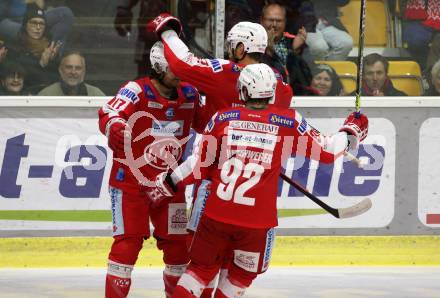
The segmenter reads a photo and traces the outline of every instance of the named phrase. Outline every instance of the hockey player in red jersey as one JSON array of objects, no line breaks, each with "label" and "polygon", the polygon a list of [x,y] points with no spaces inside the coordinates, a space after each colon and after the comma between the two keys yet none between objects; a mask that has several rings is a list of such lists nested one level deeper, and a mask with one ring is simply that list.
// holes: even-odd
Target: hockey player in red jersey
[{"label": "hockey player in red jersey", "polygon": [[[212,179],[211,192],[207,200],[204,213],[196,231],[190,252],[190,263],[180,279],[173,296],[177,298],[199,297],[205,287],[217,272],[224,256],[232,253],[233,260],[226,277],[220,280],[214,297],[219,298],[230,297],[237,298],[242,297],[257,275],[267,270],[270,260],[277,217],[276,201],[279,176],[284,159],[290,157],[292,153],[305,156],[326,163],[330,163],[343,154],[348,145],[355,146],[367,136],[368,128],[368,118],[362,114],[357,118],[352,114],[346,119],[339,133],[326,137],[310,126],[304,118],[295,110],[288,110],[268,105],[269,101],[273,98],[276,82],[274,72],[266,64],[253,64],[245,67],[240,74],[238,85],[241,100],[245,102],[246,106],[223,110],[216,113],[206,126],[199,152],[183,163],[170,174],[160,174],[157,179],[157,187],[162,189],[162,193],[173,193],[169,182],[185,185],[194,179],[208,178]],[[213,162],[206,167],[208,160]]]},{"label": "hockey player in red jersey", "polygon": [[[161,38],[165,48],[165,56],[170,65],[171,70],[183,80],[189,82],[207,96],[196,108],[197,115],[192,127],[201,134],[214,113],[222,109],[238,106],[243,106],[235,86],[241,70],[246,65],[258,63],[265,52],[267,45],[267,32],[261,24],[249,22],[240,22],[233,26],[227,34],[226,45],[228,52],[229,60],[219,59],[204,59],[194,56],[179,37],[181,29],[180,20],[164,12],[147,25],[147,29],[158,34]],[[270,103],[282,107],[289,108],[293,93],[289,85],[282,82],[282,77],[277,77],[276,98]]]},{"label": "hockey player in red jersey", "polygon": [[[196,106],[196,116],[193,122],[193,128],[198,133],[202,133],[204,128],[215,112],[222,109],[234,107],[243,106],[243,102],[239,100],[239,95],[235,85],[242,69],[246,65],[258,63],[264,53],[267,46],[267,32],[261,24],[248,22],[240,22],[233,26],[228,33],[226,41],[228,50],[229,60],[221,59],[202,59],[194,56],[179,37],[182,30],[180,20],[164,12],[148,24],[147,29],[158,34],[164,44],[165,50],[165,56],[173,72],[184,80],[192,84],[206,95]],[[189,244],[191,241],[191,236],[197,228],[210,188],[210,180],[203,180],[196,184],[193,203],[188,224],[189,238]],[[289,85],[284,83],[280,74],[277,79],[276,94],[270,104],[289,109],[293,94]],[[201,297],[209,297],[215,284],[214,280]],[[224,268],[223,274],[227,266],[226,260]],[[194,143],[198,143],[199,135]]]},{"label": "hockey player in red jersey", "polygon": [[99,110],[99,125],[101,132],[107,136],[109,146],[113,151],[113,163],[110,176],[109,189],[111,201],[114,240],[108,258],[108,267],[105,292],[107,298],[126,297],[131,286],[131,274],[144,240],[150,237],[149,219],[154,227],[154,234],[158,249],[162,250],[165,267],[163,275],[166,297],[170,297],[180,276],[184,271],[189,260],[186,245],[186,205],[183,191],[176,192],[170,201],[162,204],[153,204],[147,195],[148,186],[157,174],[180,162],[188,136],[194,111],[194,105],[199,99],[199,94],[193,86],[182,82],[168,69],[168,64],[163,55],[163,46],[161,42],[157,42],[150,51],[150,58],[153,69],[151,76],[128,82],[122,86],[117,95]]}]

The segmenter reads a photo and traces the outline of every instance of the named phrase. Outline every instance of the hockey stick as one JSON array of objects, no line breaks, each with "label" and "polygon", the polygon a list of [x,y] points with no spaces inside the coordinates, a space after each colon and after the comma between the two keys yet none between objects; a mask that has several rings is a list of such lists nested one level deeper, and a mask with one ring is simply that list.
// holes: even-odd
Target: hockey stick
[{"label": "hockey stick", "polygon": [[[359,31],[358,54],[358,65],[356,82],[355,103],[355,117],[358,118],[360,117],[361,95],[362,86],[363,66],[363,55],[365,35],[365,30],[366,8],[366,0],[361,0],[360,18]],[[344,155],[348,160],[356,164],[360,168],[364,167],[360,160],[350,153],[345,151]]]},{"label": "hockey stick", "polygon": [[359,31],[358,54],[358,64],[356,84],[356,90],[355,95],[356,93],[355,106],[356,118],[360,117],[361,94],[362,86],[363,66],[363,62],[364,58],[363,55],[365,35],[365,30],[366,8],[366,0],[361,0],[360,19]]},{"label": "hockey stick", "polygon": [[350,207],[342,208],[334,208],[328,205],[318,198],[312,194],[306,189],[302,186],[288,177],[284,173],[280,173],[280,177],[285,181],[294,187],[310,199],[332,215],[337,218],[348,218],[356,216],[364,213],[370,209],[372,205],[371,199],[367,198],[363,199],[362,201]]}]

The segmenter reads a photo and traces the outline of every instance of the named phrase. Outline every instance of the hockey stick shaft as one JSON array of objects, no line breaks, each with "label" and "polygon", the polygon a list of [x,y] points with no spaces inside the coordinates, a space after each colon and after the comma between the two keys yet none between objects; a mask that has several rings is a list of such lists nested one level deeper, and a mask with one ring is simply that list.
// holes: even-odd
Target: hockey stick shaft
[{"label": "hockey stick shaft", "polygon": [[366,0],[361,0],[360,20],[359,31],[358,54],[358,66],[356,84],[356,93],[355,106],[356,118],[360,117],[361,94],[362,87],[363,65],[363,55],[365,35],[366,11]]},{"label": "hockey stick shaft", "polygon": [[372,207],[372,201],[368,198],[363,199],[362,201],[350,207],[336,209],[328,205],[308,191],[302,186],[288,177],[284,173],[280,173],[280,177],[289,184],[293,186],[310,199],[332,215],[337,218],[348,218],[356,216],[364,213]]},{"label": "hockey stick shaft", "polygon": [[280,173],[280,177],[285,181],[296,188],[298,190],[303,194],[314,202],[322,208],[334,216],[334,217],[339,218],[339,214],[338,210],[328,205],[318,198],[312,194],[306,189],[302,186],[288,177],[283,173]]}]

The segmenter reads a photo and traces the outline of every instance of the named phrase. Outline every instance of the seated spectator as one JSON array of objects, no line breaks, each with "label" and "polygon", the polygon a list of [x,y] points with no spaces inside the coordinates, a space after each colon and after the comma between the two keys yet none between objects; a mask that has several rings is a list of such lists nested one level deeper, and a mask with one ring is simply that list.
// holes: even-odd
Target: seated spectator
[{"label": "seated spectator", "polygon": [[[389,64],[386,58],[376,53],[372,53],[364,57],[362,90],[361,91],[361,95],[366,96],[408,96],[405,93],[395,88],[392,83],[388,76],[388,72]],[[355,95],[354,91],[351,95]]]},{"label": "seated spectator", "polygon": [[[286,67],[289,74],[289,83],[293,91],[294,95],[301,96],[313,96],[320,95],[318,91],[310,86],[313,78],[312,72],[308,64],[299,56],[293,53],[290,53],[287,58],[287,63]],[[314,63],[310,65],[313,69]]]},{"label": "seated spectator", "polygon": [[326,64],[316,64],[312,69],[312,74],[313,76],[311,84],[312,88],[318,91],[320,96],[344,96],[344,90],[341,82],[339,77],[334,69],[330,66]]},{"label": "seated spectator", "polygon": [[[403,30],[403,40],[407,43],[408,49],[413,57],[423,69],[431,66],[427,64],[427,56],[432,64],[433,59],[429,56],[430,52],[430,43],[434,40],[435,35],[440,34],[440,1],[436,0],[408,0],[406,1],[401,1],[403,6],[404,16],[407,21],[404,23]],[[437,49],[431,49],[431,55],[436,52],[440,51]],[[431,45],[431,46],[439,47],[440,45],[438,42]]]},{"label": "seated spectator", "polygon": [[261,21],[262,26],[265,28],[268,34],[268,45],[266,50],[266,54],[262,61],[274,68],[282,75],[285,82],[289,81],[286,70],[287,58],[290,52],[293,52],[298,55],[305,42],[307,34],[304,28],[301,28],[296,36],[290,34],[285,32],[286,24],[286,7],[277,3],[271,3],[264,6],[262,10]]},{"label": "seated spectator", "polygon": [[[307,47],[304,54],[311,56],[306,59],[307,61],[326,60],[345,60],[353,47],[353,40],[338,17],[338,7],[343,6],[349,3],[349,0],[312,0],[310,1],[304,1],[300,10],[300,18],[302,13],[308,15],[313,8],[316,18],[316,25],[313,32],[311,31],[308,32],[306,41]],[[314,20],[308,17],[307,20]]]},{"label": "seated spectator", "polygon": [[56,71],[56,60],[61,45],[50,40],[46,25],[45,12],[33,4],[28,6],[19,35],[18,43],[9,49],[11,57],[20,62],[26,70],[30,90],[38,90],[57,80]]},{"label": "seated spectator", "polygon": [[79,51],[74,51],[68,52],[62,58],[58,69],[61,80],[45,88],[38,93],[39,96],[105,96],[105,94],[98,88],[88,84],[84,83],[84,80],[86,72],[86,64],[84,56]]},{"label": "seated spectator", "polygon": [[431,42],[429,53],[428,55],[426,69],[431,69],[434,64],[439,60],[440,60],[440,32],[439,32],[435,34]]},{"label": "seated spectator", "polygon": [[440,60],[438,60],[433,66],[431,70],[431,76],[430,80],[429,89],[425,92],[424,96],[440,96]]},{"label": "seated spectator", "polygon": [[25,78],[26,74],[24,68],[19,64],[15,62],[9,61],[4,63],[2,66],[1,76],[1,80],[0,95],[10,95],[15,96],[26,95],[30,95],[25,89]]},{"label": "seated spectator", "polygon": [[[19,35],[22,20],[26,13],[26,4],[34,3],[39,9],[44,10],[45,8],[45,0],[1,0],[0,9],[0,36],[9,42],[17,42]],[[46,15],[47,27],[53,41],[59,41],[64,45],[73,25],[74,19],[74,15],[70,8],[63,6],[55,7],[47,10]]]},{"label": "seated spectator", "polygon": [[2,64],[6,59],[7,54],[8,50],[3,40],[0,39],[0,67]]}]

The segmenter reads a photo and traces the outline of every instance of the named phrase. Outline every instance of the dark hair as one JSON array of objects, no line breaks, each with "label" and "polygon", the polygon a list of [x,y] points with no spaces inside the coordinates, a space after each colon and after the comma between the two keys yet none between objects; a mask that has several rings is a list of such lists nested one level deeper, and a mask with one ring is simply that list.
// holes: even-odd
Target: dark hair
[{"label": "dark hair", "polygon": [[254,60],[260,62],[262,60],[263,54],[264,53],[255,52],[251,52],[253,53],[246,53],[247,57],[248,56]]},{"label": "dark hair", "polygon": [[[372,53],[364,57],[364,65],[369,65],[369,66],[374,64],[377,62],[381,62],[384,66],[386,75],[387,74],[388,74],[389,63],[386,58],[381,55],[376,53]],[[364,67],[364,71],[365,73],[365,69]]]},{"label": "dark hair", "polygon": [[82,59],[84,63],[84,67],[86,67],[86,60],[83,54],[78,50],[70,50],[63,52],[61,59],[59,61],[59,65],[61,65],[61,64],[65,58],[72,55],[76,55],[82,58]]},{"label": "dark hair", "polygon": [[328,93],[327,96],[338,96],[342,94],[340,93],[344,90],[342,84],[338,75],[334,69],[330,66],[327,64],[321,63],[323,64],[317,64],[312,67],[312,74],[313,78],[317,75],[323,72],[326,72],[330,77],[332,84],[331,88]]},{"label": "dark hair", "polygon": [[12,76],[16,74],[18,74],[24,77],[26,76],[26,72],[23,66],[19,63],[15,61],[5,61],[5,62],[2,68],[1,69],[1,74],[0,72],[1,79],[4,79],[10,76]]}]

